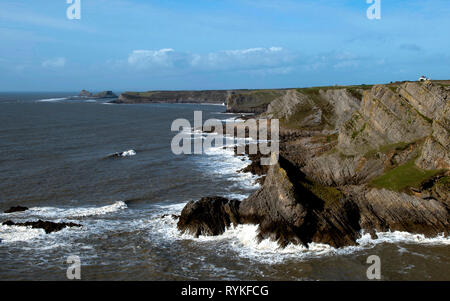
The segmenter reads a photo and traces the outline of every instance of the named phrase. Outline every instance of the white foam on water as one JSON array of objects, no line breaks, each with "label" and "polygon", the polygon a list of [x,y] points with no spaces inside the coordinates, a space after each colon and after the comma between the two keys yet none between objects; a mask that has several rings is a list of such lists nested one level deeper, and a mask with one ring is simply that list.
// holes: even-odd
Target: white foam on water
[{"label": "white foam on water", "polygon": [[[95,241],[99,239],[107,240],[112,236],[122,233],[134,233],[149,229],[151,225],[151,221],[148,217],[148,211],[119,211],[118,214],[114,219],[101,215],[92,216],[93,212],[89,213],[90,218],[79,220],[76,219],[68,212],[64,214],[67,218],[63,220],[57,219],[52,221],[71,221],[82,225],[82,227],[67,227],[59,231],[46,234],[43,229],[34,229],[30,227],[20,226],[12,226],[0,225],[0,246],[5,245],[23,250],[37,251],[41,252],[57,248],[63,248],[69,250],[92,250],[85,255],[91,257],[96,255]],[[27,221],[37,220],[37,217],[26,217]],[[100,212],[105,213],[114,210],[107,209]],[[78,217],[82,212],[74,212]],[[42,215],[50,216],[46,213]],[[105,209],[106,206],[101,208]]]},{"label": "white foam on water", "polygon": [[450,245],[450,237],[445,237],[445,235],[441,234],[435,237],[426,237],[422,234],[415,234],[406,232],[396,231],[390,232],[377,232],[378,238],[372,240],[369,234],[363,234],[361,238],[357,241],[362,245],[366,245],[384,243],[400,243],[415,244],[438,245]]},{"label": "white foam on water", "polygon": [[82,207],[70,208],[48,207],[33,207],[26,211],[18,212],[10,214],[1,213],[0,216],[5,217],[11,218],[18,217],[34,217],[44,219],[58,219],[84,217],[107,214],[126,209],[127,205],[122,201],[118,201],[113,204],[100,207]]},{"label": "white foam on water", "polygon": [[243,194],[232,193],[225,195],[225,198],[232,199],[236,199],[241,201],[249,197],[251,195],[249,194]]},{"label": "white foam on water", "polygon": [[66,97],[62,98],[53,98],[45,99],[37,100],[37,102],[56,102],[68,99],[69,98]]},{"label": "white foam on water", "polygon": [[0,244],[18,242],[31,240],[41,236],[45,235],[45,231],[42,229],[34,229],[30,227],[18,226],[8,226],[0,224],[0,237],[1,241]]},{"label": "white foam on water", "polygon": [[249,173],[237,172],[251,164],[251,160],[249,160],[247,156],[235,156],[233,147],[225,147],[221,146],[217,147],[211,147],[205,151],[206,156],[201,159],[198,165],[207,172],[214,175],[225,176],[231,181],[236,183],[231,185],[231,187],[239,187],[251,190],[259,189],[259,184],[255,182],[259,179],[259,176]]},{"label": "white foam on water", "polygon": [[121,156],[124,157],[130,156],[134,156],[136,155],[136,151],[132,149],[130,150],[128,150],[121,153]]},{"label": "white foam on water", "polygon": [[176,227],[177,220],[169,216],[159,221],[157,232],[164,236],[167,240],[189,240],[194,242],[214,244],[213,248],[225,248],[236,253],[241,257],[268,264],[277,264],[289,259],[293,259],[302,261],[325,256],[339,256],[346,255],[365,250],[370,249],[379,244],[387,243],[396,244],[400,243],[407,244],[436,245],[450,245],[450,238],[443,235],[431,238],[427,238],[423,235],[413,234],[405,232],[385,232],[377,233],[378,239],[371,239],[370,234],[364,232],[358,241],[359,245],[340,248],[335,248],[327,244],[315,243],[310,243],[308,248],[302,245],[289,244],[284,248],[280,247],[278,243],[269,239],[265,239],[260,242],[257,241],[258,229],[258,225],[240,225],[227,229],[222,235],[216,236],[202,236],[195,238],[188,234],[181,234]]}]

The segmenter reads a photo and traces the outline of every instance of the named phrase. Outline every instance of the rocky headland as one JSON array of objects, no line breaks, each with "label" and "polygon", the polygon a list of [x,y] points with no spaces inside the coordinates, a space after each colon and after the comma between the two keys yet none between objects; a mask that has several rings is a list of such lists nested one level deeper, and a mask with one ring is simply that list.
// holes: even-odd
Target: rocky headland
[{"label": "rocky headland", "polygon": [[249,91],[230,95],[227,99],[227,109],[234,112],[254,112],[265,118],[275,118],[280,120],[280,157],[277,164],[267,167],[259,166],[258,156],[253,156],[253,163],[246,171],[265,175],[262,187],[248,198],[241,202],[217,197],[205,198],[197,202],[190,202],[181,214],[178,225],[179,231],[200,235],[217,235],[223,233],[227,227],[233,224],[258,224],[259,239],[273,239],[283,247],[290,243],[307,245],[312,242],[328,244],[335,247],[342,247],[356,244],[363,231],[375,237],[377,232],[394,231],[404,231],[432,236],[443,234],[448,236],[450,231],[450,117],[450,87],[448,81],[400,82],[382,85],[342,86],[278,90],[261,90],[255,95]]},{"label": "rocky headland", "polygon": [[117,98],[118,96],[114,93],[111,91],[104,91],[94,94],[86,90],[82,90],[79,95],[78,97],[82,98],[95,99],[113,98]]},{"label": "rocky headland", "polygon": [[189,91],[158,91],[136,92],[127,92],[121,93],[118,99],[111,101],[111,103],[122,104],[159,103],[199,103],[222,104],[227,106],[227,112],[234,113],[264,113],[271,101],[285,94],[285,90],[211,90]]},{"label": "rocky headland", "polygon": [[137,92],[127,92],[121,93],[117,100],[111,101],[111,103],[124,104],[149,103],[201,103],[224,104],[229,96],[236,92],[232,90],[206,90],[204,91],[159,91]]}]

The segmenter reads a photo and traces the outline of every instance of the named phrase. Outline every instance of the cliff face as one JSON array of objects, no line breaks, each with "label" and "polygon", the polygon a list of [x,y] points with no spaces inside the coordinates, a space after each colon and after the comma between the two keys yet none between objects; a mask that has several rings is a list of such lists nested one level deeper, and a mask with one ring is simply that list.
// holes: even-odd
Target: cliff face
[{"label": "cliff face", "polygon": [[227,107],[227,112],[234,113],[262,113],[266,111],[268,105],[275,99],[284,95],[286,90],[207,90],[203,91],[159,91],[137,92],[126,92],[121,94],[118,99],[111,103],[127,104],[140,103],[204,103],[225,104]]},{"label": "cliff face", "polygon": [[115,94],[111,91],[103,91],[96,94],[92,94],[92,93],[86,90],[82,90],[79,96],[83,98],[94,98],[92,99],[99,98],[117,98],[117,95]]},{"label": "cliff face", "polygon": [[288,90],[283,96],[277,98],[269,104],[265,115],[269,118],[279,118],[286,127],[297,129],[311,129],[333,131],[337,130],[348,118],[349,114],[350,115],[360,107],[362,89],[354,87],[348,88],[331,87],[327,88],[317,88],[295,89]]},{"label": "cliff face", "polygon": [[[405,231],[433,236],[443,233],[448,236],[450,229],[450,104],[450,85],[428,81],[423,83],[407,82],[384,85],[343,87],[332,87],[280,90],[276,93],[265,92],[266,97],[260,98],[259,108],[266,108],[261,116],[280,119],[280,159],[278,164],[270,166],[263,187],[239,205],[239,222],[259,224],[259,239],[269,238],[278,241],[281,245],[317,242],[326,243],[336,247],[355,244],[363,229],[375,237],[377,231]],[[232,95],[232,99],[237,99],[235,108],[255,109],[258,100],[254,96]]]},{"label": "cliff face", "polygon": [[[340,123],[334,123],[337,129],[332,136],[327,136],[329,143],[316,143],[325,150],[317,153],[317,146],[313,143],[307,143],[306,138],[298,142],[296,148],[302,149],[303,153],[297,161],[302,170],[316,180],[327,185],[359,184],[366,183],[388,170],[415,159],[416,166],[425,170],[432,170],[449,169],[449,150],[450,140],[449,135],[450,125],[449,120],[450,112],[447,100],[450,88],[437,85],[429,83],[407,83],[396,85],[379,85],[363,92],[360,108],[355,111],[356,105],[339,117]],[[291,141],[286,144],[286,151],[292,153],[296,150],[290,151],[295,144]],[[328,134],[330,132],[320,131],[315,138]],[[353,111],[351,115],[347,114]]]},{"label": "cliff face", "polygon": [[128,104],[129,103],[214,103],[221,104],[226,103],[227,97],[234,92],[230,90],[209,90],[205,91],[160,91],[138,92],[126,92],[121,94],[117,100],[112,103]]},{"label": "cliff face", "polygon": [[235,91],[235,93],[230,94],[226,102],[227,108],[227,112],[234,113],[255,113],[259,114],[265,112],[269,104],[276,99],[285,95],[286,91],[284,90],[250,90],[246,91]]}]

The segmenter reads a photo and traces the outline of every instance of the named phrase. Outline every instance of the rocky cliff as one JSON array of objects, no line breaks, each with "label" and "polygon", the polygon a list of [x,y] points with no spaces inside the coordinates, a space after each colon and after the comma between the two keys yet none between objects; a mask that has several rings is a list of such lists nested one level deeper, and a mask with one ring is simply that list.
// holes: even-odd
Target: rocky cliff
[{"label": "rocky cliff", "polygon": [[105,98],[117,98],[117,95],[115,94],[111,91],[104,91],[94,94],[86,90],[82,90],[79,95],[80,98],[100,99]]},{"label": "rocky cliff", "polygon": [[120,94],[119,98],[112,103],[128,104],[133,103],[211,103],[222,104],[226,103],[227,99],[234,91],[230,90],[207,90],[203,91],[159,91],[137,92],[127,92]]},{"label": "rocky cliff", "polygon": [[262,113],[266,111],[268,105],[275,99],[284,95],[286,90],[205,90],[203,91],[159,91],[137,92],[125,92],[120,95],[117,100],[112,101],[112,103],[128,104],[141,103],[203,103],[224,104],[227,108],[227,112],[236,113]]},{"label": "rocky cliff", "polygon": [[[280,162],[269,169],[262,188],[238,205],[239,222],[259,224],[259,239],[269,238],[278,241],[282,246],[290,243],[306,245],[311,242],[322,242],[337,247],[355,244],[363,229],[376,237],[376,231],[398,230],[434,236],[443,233],[448,236],[450,228],[450,178],[450,112],[449,108],[450,88],[446,83],[428,81],[423,83],[415,82],[405,82],[371,86],[333,87],[279,90],[264,97],[233,95],[238,106],[258,112],[255,108],[255,104],[264,109],[260,116],[280,119]],[[246,99],[252,99],[247,105]]]}]

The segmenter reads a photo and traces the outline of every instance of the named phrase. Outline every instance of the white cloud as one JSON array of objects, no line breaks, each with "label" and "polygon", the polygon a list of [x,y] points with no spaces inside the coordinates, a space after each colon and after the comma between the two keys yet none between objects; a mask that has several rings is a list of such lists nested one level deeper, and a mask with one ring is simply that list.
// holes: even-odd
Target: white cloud
[{"label": "white cloud", "polygon": [[295,56],[280,47],[271,47],[269,48],[253,48],[221,51],[204,54],[200,54],[185,52],[180,52],[170,48],[157,50],[136,50],[132,51],[128,58],[128,64],[133,67],[138,69],[161,70],[176,69],[204,71],[228,71],[276,69],[278,68],[288,71],[287,67],[295,60]]},{"label": "white cloud", "polygon": [[66,63],[66,59],[62,57],[56,57],[58,58],[54,58],[46,60],[43,62],[42,63],[42,67],[47,68],[60,68],[64,67]]},{"label": "white cloud", "polygon": [[142,67],[156,65],[168,67],[172,65],[172,59],[171,55],[176,51],[170,48],[165,49],[157,50],[134,50],[128,58],[128,63],[133,66]]}]

